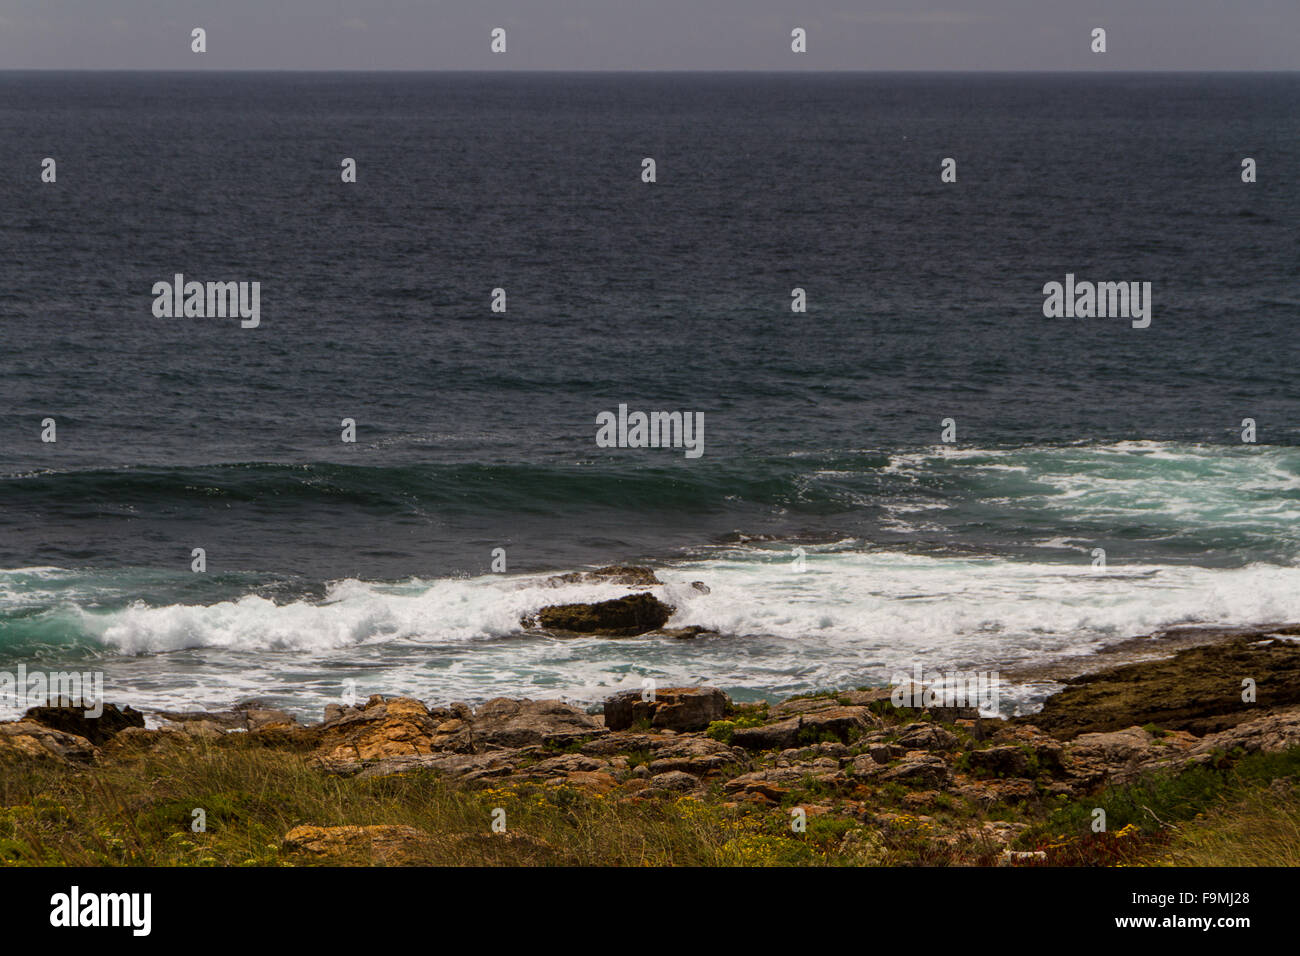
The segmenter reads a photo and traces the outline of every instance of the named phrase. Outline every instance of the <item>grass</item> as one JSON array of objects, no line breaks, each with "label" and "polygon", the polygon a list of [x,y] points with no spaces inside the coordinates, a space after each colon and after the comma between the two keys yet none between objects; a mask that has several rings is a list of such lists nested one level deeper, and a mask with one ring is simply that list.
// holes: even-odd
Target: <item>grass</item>
[{"label": "grass", "polygon": [[[901,785],[849,780],[831,787],[808,775],[775,805],[735,799],[715,779],[707,796],[636,797],[541,783],[453,784],[427,771],[372,779],[326,775],[307,750],[287,738],[270,746],[255,735],[233,734],[218,738],[182,738],[148,750],[117,750],[96,767],[75,769],[47,760],[18,760],[0,765],[0,865],[294,866],[321,863],[410,863],[422,865],[762,866],[863,865],[991,865],[1002,848],[980,828],[988,820],[1028,825],[1013,844],[1017,849],[1046,851],[1051,865],[1300,865],[1300,748],[1274,754],[1224,754],[1177,774],[1156,774],[1072,800],[1061,797],[986,806],[954,793],[923,794]],[[325,861],[282,848],[284,834],[298,826],[397,825],[418,831],[398,846],[356,845]],[[491,832],[495,811],[505,812],[506,834]],[[207,817],[204,833],[191,829],[196,808]],[[629,764],[646,763],[651,752],[628,753]],[[1092,831],[1098,808],[1105,812],[1105,831]],[[806,830],[791,826],[798,808],[804,808]]]},{"label": "grass", "polygon": [[1229,866],[1300,866],[1300,798],[1294,789],[1282,790],[1272,788],[1252,792],[1238,801],[1224,804],[1188,823],[1171,838],[1165,852],[1154,861],[1162,865],[1210,867]]},{"label": "grass", "polygon": [[[1213,847],[1222,850],[1221,862],[1198,865],[1253,865],[1242,857],[1246,851],[1232,848],[1237,834],[1270,834],[1283,839],[1276,851],[1266,850],[1263,843],[1252,843],[1256,865],[1285,865],[1300,854],[1296,832],[1296,795],[1287,782],[1300,777],[1300,747],[1276,753],[1236,754],[1229,763],[1227,754],[1178,773],[1154,773],[1130,784],[1108,787],[1092,796],[1059,805],[1045,820],[1026,831],[1017,842],[1018,848],[1047,850],[1051,863],[1062,865],[1155,864],[1164,859],[1189,859],[1198,846],[1208,862]],[[1094,834],[1092,827],[1098,809],[1105,812],[1106,831]]]},{"label": "grass", "polygon": [[[0,774],[0,865],[284,866],[314,862],[281,850],[282,837],[295,826],[400,824],[428,835],[403,862],[430,865],[528,864],[611,865],[815,865],[868,862],[877,848],[868,836],[850,851],[838,852],[844,831],[863,828],[845,820],[809,819],[806,833],[792,833],[787,811],[690,799],[623,801],[572,788],[527,784],[499,788],[454,786],[427,772],[368,780],[324,775],[308,756],[269,750],[239,734],[216,741],[202,740],[75,773],[44,762],[11,763]],[[504,809],[509,839],[497,839],[490,833],[494,809]],[[191,831],[195,807],[206,813],[206,832]],[[383,861],[353,856],[329,862],[367,863]]]}]

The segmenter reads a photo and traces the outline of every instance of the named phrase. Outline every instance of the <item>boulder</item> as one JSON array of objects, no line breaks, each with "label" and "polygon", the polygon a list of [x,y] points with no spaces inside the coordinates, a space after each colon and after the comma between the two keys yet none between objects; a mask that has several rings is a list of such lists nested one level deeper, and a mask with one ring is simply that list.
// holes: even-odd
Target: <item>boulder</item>
[{"label": "boulder", "polygon": [[30,720],[21,720],[16,722],[0,723],[0,760],[33,758],[48,759],[69,763],[88,764],[93,762],[98,752],[95,746],[86,738],[48,727]]},{"label": "boulder", "polygon": [[770,768],[740,775],[727,781],[723,785],[726,792],[745,796],[756,796],[768,801],[779,802],[786,794],[803,785],[809,775],[806,768],[792,766],[784,768]]},{"label": "boulder", "polygon": [[912,787],[922,787],[928,789],[938,789],[947,785],[951,779],[951,772],[942,758],[932,754],[912,751],[897,764],[884,770],[878,777],[883,783],[896,782]]},{"label": "boulder", "polygon": [[652,773],[679,771],[699,776],[720,770],[743,759],[736,750],[718,741],[702,736],[691,736],[657,742],[653,749],[653,758],[648,766]]},{"label": "boulder", "polygon": [[947,751],[955,749],[958,745],[959,741],[955,734],[934,723],[916,722],[903,727],[896,741],[897,745],[909,750],[934,750]]},{"label": "boulder", "polygon": [[657,689],[653,700],[643,700],[641,691],[631,690],[619,693],[607,699],[604,704],[605,725],[612,731],[624,730],[641,721],[647,721],[650,727],[680,731],[697,731],[706,729],[712,721],[722,719],[732,703],[725,693],[714,687],[674,687]]},{"label": "boulder", "polygon": [[512,748],[542,745],[564,746],[585,741],[609,733],[599,719],[561,701],[497,698],[482,704],[474,714],[472,729],[476,745],[487,744]]},{"label": "boulder", "polygon": [[410,698],[383,698],[375,695],[362,707],[330,712],[333,719],[318,727],[318,755],[328,761],[371,761],[398,756],[430,754],[443,749],[471,750],[468,732],[443,734],[423,703]]},{"label": "boulder", "polygon": [[428,833],[409,826],[393,825],[373,825],[369,826],[299,826],[290,830],[283,839],[282,848],[285,852],[320,859],[332,858],[341,860],[387,865],[416,863],[427,854],[432,841]]},{"label": "boulder", "polygon": [[801,743],[816,743],[830,735],[842,742],[849,742],[878,723],[880,719],[866,707],[854,706],[833,706],[757,727],[734,729],[731,742],[735,745],[753,750],[787,749]]},{"label": "boulder", "polygon": [[96,745],[102,744],[120,731],[128,727],[145,727],[144,715],[127,705],[124,710],[110,703],[103,706],[101,716],[87,716],[84,707],[68,705],[35,707],[28,709],[23,719],[33,721],[44,726],[83,738]]},{"label": "boulder", "polygon": [[688,791],[697,789],[700,782],[698,778],[687,773],[679,771],[670,771],[656,774],[650,778],[650,785],[656,788],[668,790]]},{"label": "boulder", "polygon": [[640,593],[595,603],[580,603],[548,606],[541,609],[533,619],[523,619],[524,627],[539,626],[549,630],[599,636],[635,636],[663,627],[668,621],[675,609],[647,593]]}]

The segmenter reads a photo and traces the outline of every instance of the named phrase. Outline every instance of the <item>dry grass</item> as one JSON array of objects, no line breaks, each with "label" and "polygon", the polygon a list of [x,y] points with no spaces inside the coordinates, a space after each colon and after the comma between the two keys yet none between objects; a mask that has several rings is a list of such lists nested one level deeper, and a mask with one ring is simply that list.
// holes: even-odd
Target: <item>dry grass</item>
[{"label": "dry grass", "polygon": [[1300,797],[1293,788],[1274,787],[1253,792],[1243,799],[1223,805],[1183,825],[1171,840],[1168,850],[1158,861],[1162,865],[1209,867],[1232,866],[1300,866]]},{"label": "dry grass", "polygon": [[[838,852],[846,829],[866,830],[843,821],[809,821],[808,833],[793,834],[783,811],[725,807],[720,800],[621,800],[567,787],[532,785],[474,788],[454,786],[426,773],[367,780],[328,776],[306,755],[266,749],[245,737],[233,736],[218,742],[199,741],[77,772],[40,763],[9,764],[0,769],[0,863],[11,865],[281,866],[318,862],[281,849],[283,835],[298,825],[326,826],[392,824],[412,827],[426,834],[400,861],[422,865],[809,865],[866,863],[879,846],[867,837],[852,851]],[[362,854],[329,859],[331,863],[377,863],[386,858]],[[492,833],[493,811],[504,809],[507,836]],[[206,832],[192,832],[193,809],[206,813]]]}]

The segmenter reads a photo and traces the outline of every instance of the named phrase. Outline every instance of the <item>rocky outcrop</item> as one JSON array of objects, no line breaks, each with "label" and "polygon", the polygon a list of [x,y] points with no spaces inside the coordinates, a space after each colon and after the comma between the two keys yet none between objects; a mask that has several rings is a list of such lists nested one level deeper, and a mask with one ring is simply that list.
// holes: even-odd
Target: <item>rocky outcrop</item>
[{"label": "rocky outcrop", "polygon": [[[1085,733],[1105,733],[1152,724],[1167,730],[1184,730],[1200,736],[1216,733],[1269,712],[1300,706],[1300,643],[1255,633],[1220,643],[1187,648],[1166,659],[1129,664],[1070,679],[1064,689],[1048,698],[1040,712],[1021,719],[1064,741]],[[1243,702],[1243,680],[1254,681],[1256,702]]]},{"label": "rocky outcrop", "polygon": [[712,721],[723,719],[732,703],[720,689],[709,687],[673,687],[656,689],[653,699],[643,699],[643,692],[634,690],[622,692],[607,699],[604,703],[605,725],[612,731],[626,730],[639,722],[653,728],[680,731],[697,731],[706,729]]},{"label": "rocky outcrop", "polygon": [[94,761],[98,753],[97,748],[86,738],[54,729],[33,721],[24,719],[16,722],[0,723],[0,761],[17,759],[32,758],[78,764],[88,764]]},{"label": "rocky outcrop", "polygon": [[576,571],[549,577],[545,582],[548,586],[555,587],[580,584],[605,583],[625,586],[644,587],[658,586],[663,584],[652,569],[646,567],[617,565],[604,567],[587,571]]},{"label": "rocky outcrop", "polygon": [[99,716],[88,716],[84,707],[70,705],[33,707],[26,712],[24,719],[83,738],[96,745],[103,744],[120,731],[128,727],[145,727],[144,715],[130,706],[120,709],[114,704],[104,704]]},{"label": "rocky outcrop", "polygon": [[533,618],[525,618],[521,623],[526,627],[539,627],[553,631],[595,636],[623,637],[640,635],[665,626],[675,609],[646,592],[595,603],[576,603],[543,607]]},{"label": "rocky outcrop", "polygon": [[282,848],[286,853],[299,854],[313,858],[366,864],[397,865],[418,863],[427,852],[432,840],[428,833],[409,826],[389,825],[365,826],[299,826],[292,829],[283,837]]},{"label": "rocky outcrop", "polygon": [[[268,730],[296,728],[300,726],[295,718],[283,710],[268,707],[259,701],[246,701],[222,711],[173,712],[167,711],[160,712],[164,727],[170,727],[194,734],[209,735],[234,730],[256,732]],[[198,728],[191,726],[197,724],[203,725]]]},{"label": "rocky outcrop", "polygon": [[1238,724],[1229,729],[1207,736],[1188,750],[1188,757],[1199,757],[1213,754],[1217,752],[1230,753],[1239,750],[1246,753],[1273,753],[1300,746],[1300,707],[1289,711],[1266,714]]},{"label": "rocky outcrop", "polygon": [[743,753],[718,741],[702,736],[682,736],[656,739],[650,746],[652,758],[648,765],[650,774],[678,771],[701,776],[721,771],[730,766],[744,763],[747,758]]},{"label": "rocky outcrop", "polygon": [[738,727],[732,732],[731,744],[753,750],[787,749],[798,743],[814,743],[830,738],[845,742],[879,724],[880,720],[868,707],[839,706],[833,705],[757,727]]},{"label": "rocky outcrop", "polygon": [[524,747],[534,745],[564,746],[585,741],[608,732],[600,719],[561,701],[497,698],[482,705],[473,713],[472,730],[476,746],[485,744],[503,747]]},{"label": "rocky outcrop", "polygon": [[469,750],[469,739],[459,718],[453,717],[441,721],[435,718],[421,701],[408,698],[383,698],[375,695],[363,706],[331,710],[326,721],[317,731],[317,752],[323,759],[333,762],[345,761],[358,762],[379,760],[391,757],[428,754],[444,749]]},{"label": "rocky outcrop", "polygon": [[[367,764],[376,764],[393,773],[423,766],[463,777],[451,755],[477,756],[490,751],[546,746],[561,747],[584,742],[607,732],[600,719],[561,701],[500,698],[488,701],[475,711],[460,703],[430,710],[417,699],[373,697],[362,707],[345,708],[334,705],[327,709],[326,720],[308,732],[314,736],[316,753],[334,772],[355,773]],[[471,760],[464,765],[478,770]]]}]

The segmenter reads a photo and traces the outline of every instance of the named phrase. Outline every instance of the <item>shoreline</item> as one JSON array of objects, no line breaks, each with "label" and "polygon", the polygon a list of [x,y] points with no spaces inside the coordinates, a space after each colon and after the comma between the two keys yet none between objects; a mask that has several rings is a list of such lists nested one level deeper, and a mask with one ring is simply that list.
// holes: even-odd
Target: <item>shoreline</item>
[{"label": "shoreline", "polygon": [[[1069,678],[1039,714],[996,720],[956,707],[897,708],[887,687],[800,695],[772,704],[743,704],[710,687],[658,688],[652,701],[633,691],[613,695],[599,715],[557,701],[498,698],[475,707],[377,695],[355,706],[330,705],[320,721],[304,725],[287,713],[246,704],[223,712],[172,713],[166,726],[147,730],[140,712],[110,706],[96,723],[69,709],[45,708],[0,728],[0,863],[31,863],[35,845],[45,847],[43,862],[114,863],[21,808],[53,800],[64,823],[132,834],[127,861],[163,865],[242,862],[269,866],[326,864],[835,865],[1142,865],[1180,859],[1187,833],[1247,816],[1265,826],[1300,806],[1300,642],[1300,624],[1278,628],[1186,629],[1119,642],[1108,666]],[[247,807],[201,834],[188,830],[188,807],[232,802]],[[1136,661],[1125,658],[1152,638],[1173,654]],[[88,806],[90,783],[118,794],[110,805]],[[498,809],[513,821],[503,832],[491,825]],[[1099,809],[1110,822],[1099,832],[1090,823]],[[1252,700],[1242,692],[1243,673],[1253,682]]]}]

